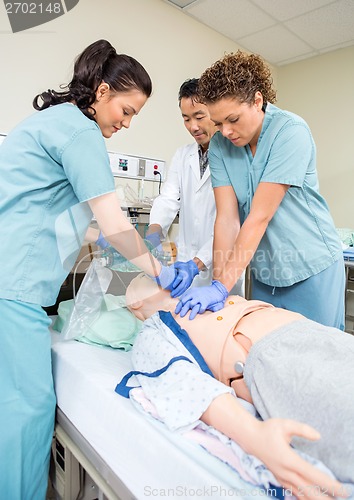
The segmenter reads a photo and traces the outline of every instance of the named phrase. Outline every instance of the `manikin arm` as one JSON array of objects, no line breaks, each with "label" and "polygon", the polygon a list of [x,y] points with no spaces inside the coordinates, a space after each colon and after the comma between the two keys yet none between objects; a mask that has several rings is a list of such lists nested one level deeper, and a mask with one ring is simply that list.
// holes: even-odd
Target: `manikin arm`
[{"label": "manikin arm", "polygon": [[300,457],[290,446],[291,439],[296,435],[311,440],[316,440],[320,438],[319,433],[309,426],[305,424],[291,420],[274,418],[264,421],[259,421],[240,405],[235,397],[230,394],[222,394],[214,399],[201,417],[202,421],[218,430],[240,445],[246,452],[255,456],[261,460],[274,475],[279,482],[285,489],[289,489],[296,497],[308,500],[318,499],[319,493],[316,487],[323,488],[327,495],[335,497],[346,497],[344,488],[338,481],[334,480]]},{"label": "manikin arm", "polygon": [[[223,384],[216,379],[203,372],[197,364],[180,361],[175,363],[173,369],[168,369],[158,377],[138,376],[139,383],[155,406],[160,417],[170,430],[175,431],[182,428],[188,428],[197,421],[201,420],[221,432],[243,448],[245,452],[253,455],[264,463],[284,488],[292,488],[294,493],[298,492],[298,496],[307,499],[318,498],[318,490],[315,486],[326,489],[335,496],[345,496],[343,486],[301,458],[290,446],[291,437],[298,436],[313,440],[320,439],[319,433],[307,425],[291,420],[271,418],[265,421],[258,420],[242,406],[237,398],[230,392],[231,388]],[[127,300],[133,313],[141,320],[146,320],[132,349],[133,369],[150,373],[165,365],[172,359],[186,353],[183,345],[177,341],[174,333],[157,321],[146,319],[156,312],[156,306],[170,312],[175,306],[175,300],[171,299],[165,291],[161,290],[154,294],[154,284],[141,274],[133,280],[127,289]],[[150,347],[159,345],[158,354]],[[186,324],[180,323],[183,329]],[[313,487],[306,489],[307,484]],[[186,412],[186,407],[191,410]]]}]

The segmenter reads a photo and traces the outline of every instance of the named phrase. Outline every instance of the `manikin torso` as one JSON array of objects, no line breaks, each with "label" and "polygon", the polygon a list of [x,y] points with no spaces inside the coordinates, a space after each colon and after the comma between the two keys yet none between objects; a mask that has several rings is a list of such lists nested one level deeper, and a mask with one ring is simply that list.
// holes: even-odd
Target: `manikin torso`
[{"label": "manikin torso", "polygon": [[264,302],[252,300],[248,301],[240,296],[229,296],[223,309],[215,313],[208,311],[198,316],[191,322],[187,316],[182,318],[178,315],[174,315],[176,321],[188,334],[201,353],[212,372],[216,378],[227,385],[232,386],[238,396],[248,401],[253,402],[244,381],[242,374],[235,371],[235,362],[245,363],[249,351],[253,344],[271,332],[280,327],[297,320],[303,319],[303,315],[282,309],[276,308]]}]

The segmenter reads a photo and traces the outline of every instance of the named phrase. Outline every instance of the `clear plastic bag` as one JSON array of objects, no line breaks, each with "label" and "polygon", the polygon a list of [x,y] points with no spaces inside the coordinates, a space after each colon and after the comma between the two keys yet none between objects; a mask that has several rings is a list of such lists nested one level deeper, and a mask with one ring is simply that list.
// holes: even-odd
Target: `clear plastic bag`
[{"label": "clear plastic bag", "polygon": [[[112,246],[108,246],[108,247],[101,251],[99,253],[101,257],[101,261],[103,265],[115,271],[124,272],[138,272],[142,270],[136,266],[122,255],[116,250]],[[152,255],[164,265],[167,265],[167,263],[171,258],[170,254],[168,254],[153,247],[153,246],[148,240],[144,239],[144,243]]]},{"label": "clear plastic bag", "polygon": [[112,271],[105,266],[101,259],[93,258],[74,300],[74,306],[63,327],[61,334],[63,340],[67,340],[78,339],[84,336],[86,331],[99,316],[102,302],[110,284],[113,276]]},{"label": "clear plastic bag", "polygon": [[[61,334],[62,340],[70,340],[83,338],[94,322],[98,319],[101,312],[101,307],[106,293],[113,277],[113,273],[124,272],[140,272],[139,268],[129,261],[113,248],[110,246],[105,249],[94,252],[95,257],[93,258],[79,289],[74,299],[74,305],[63,326]],[[165,256],[152,247],[151,243],[145,240],[145,243],[152,254],[163,264]],[[75,268],[74,276],[77,273]],[[77,268],[81,261],[76,267]]]},{"label": "clear plastic bag", "polygon": [[118,252],[114,248],[110,246],[103,250],[102,251],[102,256],[100,260],[103,265],[115,271],[122,272],[139,272],[140,269]]}]

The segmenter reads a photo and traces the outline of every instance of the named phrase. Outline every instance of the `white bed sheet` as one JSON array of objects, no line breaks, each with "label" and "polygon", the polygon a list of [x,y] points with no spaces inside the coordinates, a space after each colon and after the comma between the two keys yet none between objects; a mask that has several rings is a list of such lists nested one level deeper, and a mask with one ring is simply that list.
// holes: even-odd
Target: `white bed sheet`
[{"label": "white bed sheet", "polygon": [[75,341],[57,341],[61,337],[53,332],[52,354],[54,379],[58,406],[84,438],[96,451],[105,463],[137,499],[169,497],[194,498],[212,498],[233,497],[252,499],[265,493],[240,478],[238,474],[229,467],[194,443],[179,435],[171,432],[161,423],[137,410],[131,401],[116,394],[114,390],[116,385],[125,374],[132,369],[129,353],[109,348],[92,346]]}]

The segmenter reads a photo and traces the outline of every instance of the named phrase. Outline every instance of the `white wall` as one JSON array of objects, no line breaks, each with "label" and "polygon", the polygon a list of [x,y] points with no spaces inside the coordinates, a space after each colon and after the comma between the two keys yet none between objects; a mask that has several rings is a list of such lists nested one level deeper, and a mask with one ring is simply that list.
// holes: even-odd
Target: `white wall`
[{"label": "white wall", "polygon": [[[33,96],[48,88],[57,88],[71,79],[73,59],[89,44],[100,38],[107,38],[121,52],[134,56],[145,66],[153,81],[153,94],[139,116],[133,119],[131,129],[120,132],[107,142],[107,149],[124,153],[141,155],[169,161],[177,147],[192,140],[183,125],[178,106],[177,97],[179,86],[185,79],[200,76],[203,70],[227,52],[235,51],[239,48],[235,43],[189,17],[161,0],[80,0],[77,6],[64,16],[36,28],[15,34],[11,32],[5,9],[0,7],[0,58],[1,64],[0,93],[1,97],[0,132],[8,132],[17,122],[33,112],[32,103]],[[354,227],[354,203],[352,193],[354,181],[354,163],[352,150],[353,132],[352,116],[354,107],[354,48],[352,47],[272,70],[278,91],[278,105],[298,113],[308,121],[317,144],[320,187],[329,204],[337,227]]]},{"label": "white wall", "polygon": [[160,159],[169,160],[177,147],[192,140],[183,125],[178,106],[177,96],[180,85],[185,79],[199,76],[204,69],[226,52],[234,51],[238,48],[233,42],[186,16],[177,9],[160,0],[80,0],[77,6],[66,14],[44,25],[15,34],[11,32],[5,9],[0,6],[0,53],[1,67],[0,90],[1,99],[0,132],[7,132],[19,121],[33,111],[32,102],[33,96],[48,88],[58,89],[59,85],[70,81],[73,60],[88,44],[100,38],[108,39],[118,52],[126,53],[136,58],[145,66],[153,81],[153,95],[137,117],[133,118],[131,129],[120,132],[107,142],[108,149],[130,154],[136,154]]},{"label": "white wall", "polygon": [[353,123],[354,103],[354,47],[349,47],[285,66],[277,69],[278,98],[277,105],[300,115],[307,121],[311,128],[317,147],[318,169],[320,185],[320,190],[328,202],[336,226],[354,228],[354,127]]}]

